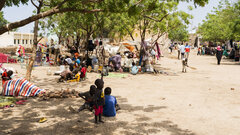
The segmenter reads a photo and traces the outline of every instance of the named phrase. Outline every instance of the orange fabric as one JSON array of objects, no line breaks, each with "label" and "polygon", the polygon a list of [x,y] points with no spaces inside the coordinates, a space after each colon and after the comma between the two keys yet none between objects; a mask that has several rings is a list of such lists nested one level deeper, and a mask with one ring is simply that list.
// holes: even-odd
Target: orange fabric
[{"label": "orange fabric", "polygon": [[74,54],[76,58],[79,57],[79,53],[76,53]]},{"label": "orange fabric", "polygon": [[134,49],[134,47],[133,46],[124,46],[131,51],[132,53]]}]

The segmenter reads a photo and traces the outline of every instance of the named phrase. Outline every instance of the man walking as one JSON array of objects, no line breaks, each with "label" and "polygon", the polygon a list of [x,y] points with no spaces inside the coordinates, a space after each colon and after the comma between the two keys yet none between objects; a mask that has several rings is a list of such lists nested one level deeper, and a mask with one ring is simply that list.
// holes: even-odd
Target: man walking
[{"label": "man walking", "polygon": [[178,54],[178,59],[180,59],[180,43],[177,44]]},{"label": "man walking", "polygon": [[182,44],[180,47],[181,57],[182,60],[184,58],[185,52],[185,47],[183,43]]},{"label": "man walking", "polygon": [[186,56],[187,60],[189,58],[190,48],[190,44],[189,46],[187,42],[185,48]]}]

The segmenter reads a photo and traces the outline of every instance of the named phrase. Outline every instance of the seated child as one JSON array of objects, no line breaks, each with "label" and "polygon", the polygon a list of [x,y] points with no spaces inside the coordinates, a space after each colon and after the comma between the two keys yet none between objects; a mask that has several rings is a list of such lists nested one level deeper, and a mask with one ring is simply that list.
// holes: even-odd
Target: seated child
[{"label": "seated child", "polygon": [[85,102],[78,110],[78,112],[79,112],[85,109],[89,109],[91,112],[93,108],[92,109],[93,105],[93,101],[94,95],[96,91],[96,86],[95,85],[91,85],[90,88],[90,90],[89,91],[82,93],[77,94],[86,101]]},{"label": "seated child", "polygon": [[74,77],[73,79],[67,81],[70,82],[79,82],[80,80],[80,71],[77,71],[77,72]]},{"label": "seated child", "polygon": [[117,101],[115,97],[110,95],[111,93],[111,89],[112,88],[109,87],[105,88],[104,92],[105,96],[105,104],[103,110],[103,115],[109,117],[114,117],[116,114],[117,109],[119,109],[119,107],[117,103]]},{"label": "seated child", "polygon": [[[101,117],[103,113],[104,98],[104,94],[102,90],[104,86],[104,83],[102,79],[98,79],[95,81],[95,85],[97,86],[96,92],[94,98],[94,102],[95,118],[95,123],[98,124],[98,122],[105,123],[102,121],[102,117]],[[99,116],[99,122],[97,118],[97,117]]]},{"label": "seated child", "polygon": [[138,68],[134,62],[133,61],[132,66],[131,74],[136,75],[137,74],[139,69]]},{"label": "seated child", "polygon": [[85,80],[86,76],[87,68],[86,70],[86,65],[84,63],[82,64],[81,75],[80,76],[81,80]]}]

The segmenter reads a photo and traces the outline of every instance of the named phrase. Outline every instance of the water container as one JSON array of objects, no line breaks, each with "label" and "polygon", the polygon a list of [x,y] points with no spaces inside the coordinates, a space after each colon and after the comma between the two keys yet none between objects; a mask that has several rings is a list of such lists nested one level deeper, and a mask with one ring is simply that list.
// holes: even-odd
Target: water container
[{"label": "water container", "polygon": [[51,72],[50,67],[47,71],[47,75],[51,75]]},{"label": "water container", "polygon": [[61,72],[65,70],[65,66],[64,65],[60,65],[60,70]]},{"label": "water container", "polygon": [[94,65],[94,72],[97,72],[99,67],[98,65]]}]

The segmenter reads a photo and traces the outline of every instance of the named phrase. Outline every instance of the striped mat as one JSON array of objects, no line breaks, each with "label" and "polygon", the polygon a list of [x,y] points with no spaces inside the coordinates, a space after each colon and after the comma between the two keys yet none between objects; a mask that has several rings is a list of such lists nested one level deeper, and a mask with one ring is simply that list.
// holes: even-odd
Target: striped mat
[{"label": "striped mat", "polygon": [[2,93],[2,95],[7,96],[36,96],[40,93],[43,93],[44,91],[44,90],[37,87],[25,79],[23,78],[19,78],[21,79],[13,79],[5,82],[3,86]]}]

